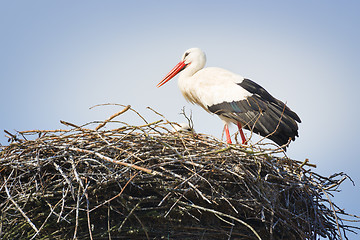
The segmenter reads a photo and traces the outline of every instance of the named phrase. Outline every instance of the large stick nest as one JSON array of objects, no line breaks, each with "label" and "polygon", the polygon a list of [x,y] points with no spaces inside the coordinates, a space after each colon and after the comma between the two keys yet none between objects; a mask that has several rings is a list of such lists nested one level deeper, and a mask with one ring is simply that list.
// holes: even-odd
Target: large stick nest
[{"label": "large stick nest", "polygon": [[346,213],[329,199],[331,195],[348,176],[342,172],[328,177],[323,177],[313,171],[314,165],[289,159],[280,148],[272,150],[262,146],[252,146],[228,145],[208,135],[174,132],[173,128],[175,124],[164,119],[154,122],[138,126],[115,122],[116,129],[105,130],[104,125],[127,110],[134,110],[128,107],[101,123],[91,123],[97,128],[91,128],[91,124],[80,127],[63,121],[72,128],[68,130],[33,130],[9,134],[11,144],[0,147],[0,210],[0,238],[5,239],[148,239],[315,239],[321,236],[331,239],[340,239],[346,236],[346,232],[357,229],[345,224],[345,217],[357,221],[357,217]]}]

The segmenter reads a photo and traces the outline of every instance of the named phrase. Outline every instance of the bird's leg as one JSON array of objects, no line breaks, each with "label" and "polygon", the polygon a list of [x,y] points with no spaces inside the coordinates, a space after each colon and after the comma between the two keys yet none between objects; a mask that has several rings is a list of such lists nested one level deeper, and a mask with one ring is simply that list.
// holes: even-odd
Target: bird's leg
[{"label": "bird's leg", "polygon": [[224,125],[224,129],[226,136],[227,142],[228,144],[232,144],[232,143],[229,131],[228,124],[226,124]]},{"label": "bird's leg", "polygon": [[242,141],[243,142],[241,143],[246,145],[247,141],[244,134],[242,130],[242,126],[240,122],[237,122],[237,127],[238,125],[239,132],[241,136]]}]

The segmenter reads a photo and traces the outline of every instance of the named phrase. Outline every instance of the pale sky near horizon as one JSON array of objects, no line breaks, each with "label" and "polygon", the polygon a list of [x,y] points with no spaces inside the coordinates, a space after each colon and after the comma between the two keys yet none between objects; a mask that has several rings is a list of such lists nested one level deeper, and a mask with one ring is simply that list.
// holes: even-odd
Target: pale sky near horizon
[{"label": "pale sky near horizon", "polygon": [[[225,68],[259,83],[273,95],[287,103],[301,118],[299,138],[290,145],[288,152],[290,158],[301,160],[307,158],[319,167],[315,170],[325,175],[343,171],[351,176],[356,185],[348,181],[342,184],[342,192],[336,194],[334,202],[352,214],[360,215],[360,208],[357,202],[360,197],[359,123],[360,111],[359,81],[360,33],[360,3],[356,1],[259,1],[183,1],[179,2],[163,1],[48,1],[44,0],[28,1],[0,1],[0,79],[1,83],[0,108],[0,144],[7,145],[4,131],[65,128],[58,121],[65,120],[79,125],[96,120],[104,120],[120,109],[112,107],[102,107],[89,110],[91,106],[103,103],[129,104],[147,118],[157,120],[158,116],[145,108],[149,106],[163,114],[171,121],[184,122],[184,118],[179,114],[184,105],[188,112],[192,112],[196,131],[221,137],[222,123],[216,116],[211,116],[199,107],[187,103],[181,95],[175,78],[159,89],[155,86],[179,60],[185,50],[192,47],[200,47],[207,54],[207,65]],[[135,123],[142,121],[127,112],[117,120]],[[352,234],[349,239],[357,239]]]}]

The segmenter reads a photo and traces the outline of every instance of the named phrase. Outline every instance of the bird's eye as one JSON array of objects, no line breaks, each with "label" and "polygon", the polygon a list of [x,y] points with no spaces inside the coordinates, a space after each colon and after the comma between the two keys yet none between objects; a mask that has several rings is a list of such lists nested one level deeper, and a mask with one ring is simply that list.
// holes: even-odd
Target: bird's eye
[{"label": "bird's eye", "polygon": [[189,54],[189,52],[186,52],[184,55],[184,60]]}]

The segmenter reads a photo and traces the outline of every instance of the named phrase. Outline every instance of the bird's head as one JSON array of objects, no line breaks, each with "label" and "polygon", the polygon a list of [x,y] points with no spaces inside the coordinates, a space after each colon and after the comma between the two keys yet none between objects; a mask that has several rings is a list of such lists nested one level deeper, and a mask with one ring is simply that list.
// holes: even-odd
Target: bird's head
[{"label": "bird's head", "polygon": [[198,48],[191,48],[187,50],[186,50],[183,55],[181,59],[186,65],[190,64],[194,62],[203,64],[203,66],[201,68],[205,65],[206,59],[205,53],[200,49]]},{"label": "bird's head", "polygon": [[162,79],[162,81],[157,84],[157,88],[163,85],[178,74],[180,72],[185,69],[187,69],[188,73],[188,75],[192,76],[196,72],[204,67],[206,62],[206,58],[205,54],[201,49],[197,48],[191,48],[187,50],[186,50],[182,57],[180,62]]}]

